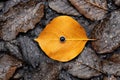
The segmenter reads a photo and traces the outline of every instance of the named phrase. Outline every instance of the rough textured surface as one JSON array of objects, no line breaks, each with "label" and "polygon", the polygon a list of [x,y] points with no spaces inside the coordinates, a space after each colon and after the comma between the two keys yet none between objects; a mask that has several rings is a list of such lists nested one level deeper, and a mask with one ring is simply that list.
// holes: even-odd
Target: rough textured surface
[{"label": "rough textured surface", "polygon": [[[71,61],[66,63],[63,63],[57,62],[47,57],[34,40],[48,23],[54,18],[63,14],[65,13],[60,13],[53,10],[49,7],[49,1],[54,1],[56,0],[1,0],[0,2],[0,72],[3,71],[0,74],[0,77],[2,77],[2,79],[6,77],[8,80],[11,76],[12,77],[10,80],[61,80],[86,80],[86,78],[88,78],[87,80],[120,80],[120,56],[119,52],[120,48],[115,48],[118,50],[109,51],[112,53],[100,54],[96,54],[91,47],[91,43],[90,41],[85,45],[90,48],[84,48],[86,49],[82,52],[85,54],[82,54],[77,57]],[[19,6],[21,11],[27,10],[33,6],[35,7],[36,5],[40,3],[40,5],[42,1],[45,7],[44,12],[44,17],[40,20],[38,22],[33,29],[29,30],[25,33],[21,33],[21,32],[13,39],[15,40],[8,41],[2,40],[1,33],[2,28],[6,25],[6,19],[12,22],[12,20],[16,18],[14,17],[10,17],[8,16],[16,15],[18,18],[19,13],[17,14],[16,12],[19,11]],[[120,11],[119,8],[118,4],[119,0],[107,0],[107,5],[110,11],[109,14],[105,14],[108,16],[110,14],[114,15],[117,17],[110,18],[106,18],[106,20],[101,20],[106,24],[109,22],[113,24],[114,25],[115,24],[115,28],[114,28],[109,29],[108,32],[112,30],[113,29],[114,33],[120,32],[118,26],[120,23],[116,23],[119,19],[115,19],[119,17],[118,13],[114,13]],[[82,15],[78,16],[74,16],[70,16],[76,19],[86,30],[88,35],[92,35],[90,33],[93,28],[96,27],[95,25],[101,24],[101,21],[98,22],[87,19],[83,16]],[[83,0],[85,1],[91,5],[97,6],[97,7],[106,9],[106,5],[105,3],[101,1],[106,1],[104,0]],[[64,6],[68,5],[76,10],[74,6],[69,2]],[[105,28],[100,27],[99,29],[98,27],[98,34],[103,28],[103,31],[107,28],[104,26]],[[31,1],[33,2],[31,6],[28,6],[29,5]],[[104,39],[103,42],[99,42],[104,46]],[[15,62],[18,66],[13,67]],[[97,33],[93,33],[98,37],[99,36],[100,37]],[[113,45],[113,42],[110,42],[110,45]],[[1,67],[1,63],[3,65],[3,62],[5,66],[2,66]],[[117,39],[115,35],[115,40],[120,40],[118,39]],[[3,16],[7,16],[10,18],[7,18]],[[19,61],[20,63],[21,67],[19,67]],[[64,2],[69,0],[63,0]],[[25,5],[27,6],[29,7],[24,7]],[[35,57],[38,55],[40,57]],[[86,8],[89,10],[89,8],[85,7]],[[115,23],[114,24],[111,22],[115,22]],[[10,55],[8,58],[8,54]],[[22,60],[22,66],[20,60],[21,62]],[[111,2],[114,1],[115,3]],[[116,4],[117,6],[113,5]],[[16,11],[15,10],[11,9],[16,9]],[[94,16],[94,14],[91,15]],[[61,8],[60,6],[59,9]],[[32,12],[34,11],[29,11]]]},{"label": "rough textured surface", "polygon": [[112,75],[110,76],[104,77],[103,80],[120,80],[118,79]]},{"label": "rough textured surface", "polygon": [[87,48],[87,46],[82,53],[78,58],[76,61],[91,67],[92,68],[93,68],[99,71],[101,70],[101,65],[100,61],[98,57],[95,53],[91,48]]},{"label": "rough textured surface", "polygon": [[53,63],[46,63],[45,62],[41,63],[41,66],[37,69],[31,72],[27,72],[24,74],[24,78],[22,79],[26,80],[30,80],[28,79],[33,80],[58,80],[59,73],[61,68],[60,69],[60,65],[56,63],[57,64]]},{"label": "rough textured surface", "polygon": [[115,76],[120,76],[120,49],[118,47],[118,50],[114,52],[112,56],[107,60],[105,60],[102,62],[103,66],[103,71],[108,74],[117,75]]},{"label": "rough textured surface", "polygon": [[92,0],[69,0],[73,6],[75,6],[76,9],[87,18],[91,19],[92,20],[100,20],[104,18],[106,13],[107,13],[107,4],[106,0],[96,1],[95,2]]},{"label": "rough textured surface", "polygon": [[97,7],[107,10],[107,1],[105,0],[84,0],[87,2]]},{"label": "rough textured surface", "polygon": [[43,11],[44,7],[41,3],[37,3],[36,5],[36,2],[31,0],[32,1],[30,1],[27,3],[22,3],[22,2],[18,4],[14,7],[11,8],[8,12],[3,15],[2,16],[6,19],[4,20],[5,19],[1,20],[0,26],[1,24],[2,28],[0,31],[0,34],[2,38],[3,39],[8,41],[9,40],[15,39],[19,32],[27,32],[29,30],[34,28],[36,23],[38,23],[43,16]]},{"label": "rough textured surface", "polygon": [[71,15],[80,16],[79,12],[75,9],[73,8],[75,7],[73,7],[69,4],[67,0],[56,0],[52,1],[49,1],[49,7],[58,12],[59,13],[68,14],[66,15]]},{"label": "rough textured surface", "polygon": [[104,53],[108,53],[113,51],[120,46],[120,34],[119,36],[120,32],[120,26],[119,28],[120,20],[120,10],[116,11],[115,11],[110,14],[112,15],[102,21],[101,23],[97,24],[93,30],[91,35],[93,39],[97,39],[96,41],[92,42],[92,44],[93,48],[97,51],[96,52],[101,54]]},{"label": "rough textured surface", "polygon": [[120,64],[120,48],[117,49],[117,50],[113,52],[113,55],[108,59],[111,61],[115,63]]},{"label": "rough textured surface", "polygon": [[19,46],[22,53],[23,60],[28,64],[32,65],[34,68],[39,65],[40,61],[40,50],[38,48],[30,38],[25,36],[20,36],[18,39]]},{"label": "rough textured surface", "polygon": [[107,74],[112,74],[118,76],[120,76],[120,64],[115,63],[110,61],[103,61],[103,71]]},{"label": "rough textured surface", "polygon": [[112,0],[114,1],[116,5],[120,7],[120,0]]},{"label": "rough textured surface", "polygon": [[101,74],[99,72],[91,68],[86,66],[87,65],[83,65],[79,63],[76,63],[72,64],[68,64],[70,65],[66,67],[71,67],[68,69],[68,73],[69,73],[74,76],[80,78],[85,78],[83,79],[90,78],[93,76],[99,76]]},{"label": "rough textured surface", "polygon": [[4,2],[0,2],[0,14],[4,6]]},{"label": "rough textured surface", "polygon": [[4,7],[2,8],[2,12],[5,13],[6,12],[11,8],[16,5],[20,2],[24,2],[23,3],[28,1],[30,0],[4,0],[5,2],[4,3]]},{"label": "rough textured surface", "polygon": [[5,42],[4,41],[0,41],[0,51],[6,51],[7,49],[5,47]]},{"label": "rough textured surface", "polygon": [[39,23],[38,25],[35,25],[37,26],[26,34],[31,38],[34,39],[37,37],[35,36],[38,36],[43,29],[43,25],[42,27]]},{"label": "rough textured surface", "polygon": [[17,60],[10,56],[6,55],[4,55],[4,56],[0,58],[0,79],[3,80],[8,80],[12,77],[15,72],[15,71],[18,67],[22,66],[20,61]]},{"label": "rough textured surface", "polygon": [[6,42],[5,46],[10,53],[10,55],[11,55],[17,58],[18,59],[23,60],[22,55],[19,48],[18,47],[15,43],[16,42]]},{"label": "rough textured surface", "polygon": [[65,68],[68,72],[68,73],[72,74],[72,75],[77,77],[80,78],[89,78],[93,76],[97,76],[101,74],[99,71],[100,71],[101,67],[100,62],[97,56],[96,56],[94,51],[89,48],[85,48],[85,50],[80,54],[82,55],[79,55],[77,59],[73,61],[66,63],[64,67],[65,67]]},{"label": "rough textured surface", "polygon": [[18,70],[18,72],[14,75],[13,79],[17,79],[17,80],[22,78],[22,80],[58,80],[61,69],[62,68],[61,63],[57,62],[52,60],[46,56],[44,54],[41,50],[40,52],[39,55],[40,53],[39,59],[40,63],[39,66],[38,66],[35,68],[34,68],[30,66],[24,66],[23,68]]},{"label": "rough textured surface", "polygon": [[74,77],[65,71],[63,69],[59,75],[59,80],[79,80],[79,78]]}]

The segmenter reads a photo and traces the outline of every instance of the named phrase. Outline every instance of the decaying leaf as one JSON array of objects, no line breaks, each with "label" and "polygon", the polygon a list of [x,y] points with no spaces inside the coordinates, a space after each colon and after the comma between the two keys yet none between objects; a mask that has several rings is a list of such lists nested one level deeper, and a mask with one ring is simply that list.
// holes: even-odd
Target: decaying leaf
[{"label": "decaying leaf", "polygon": [[[101,61],[100,60],[94,51],[90,48],[85,47],[85,48],[82,53],[76,60],[76,62],[79,62],[86,65],[99,71],[100,71],[102,67],[101,66]],[[94,65],[95,64],[97,65]]]},{"label": "decaying leaf", "polygon": [[103,66],[103,71],[108,74],[111,74],[116,76],[120,76],[120,48],[118,48],[118,50],[113,53],[113,54],[109,59],[105,60],[102,62]]},{"label": "decaying leaf", "polygon": [[60,74],[59,75],[59,80],[78,80],[80,79],[73,76],[66,72],[67,71],[62,70]]},{"label": "decaying leaf", "polygon": [[114,75],[110,75],[108,76],[106,78],[106,76],[102,79],[104,80],[118,80]]},{"label": "decaying leaf", "polygon": [[68,15],[72,15],[79,16],[80,15],[79,12],[70,5],[67,0],[54,0],[49,2],[49,7],[58,12],[59,13],[67,14]]},{"label": "decaying leaf", "polygon": [[40,63],[40,50],[38,48],[30,38],[25,36],[20,36],[18,39],[19,46],[22,53],[23,60],[28,64],[33,66],[35,69]]},{"label": "decaying leaf", "polygon": [[74,60],[64,64],[65,70],[68,70],[66,71],[76,77],[81,78],[85,78],[83,79],[94,77],[92,76],[97,76],[101,74],[101,69],[102,67],[99,59],[93,50],[89,48],[85,48],[82,53],[81,55],[80,55]]},{"label": "decaying leaf", "polygon": [[68,61],[76,57],[83,49],[87,41],[91,39],[88,39],[86,33],[84,29],[77,21],[72,18],[68,16],[61,16],[57,17],[50,22],[40,34],[37,39],[34,40],[37,41],[42,49],[47,55],[48,56],[53,59],[56,60],[64,62]]},{"label": "decaying leaf", "polygon": [[20,67],[22,64],[21,62],[17,60],[10,56],[6,55],[4,55],[4,56],[0,58],[0,79],[3,80],[9,80],[13,75],[14,74],[16,69]]},{"label": "decaying leaf", "polygon": [[7,51],[7,49],[5,47],[5,42],[4,41],[0,41],[0,51]]},{"label": "decaying leaf", "polygon": [[[74,76],[79,78],[84,78],[84,79],[91,78],[92,76],[99,76],[101,74],[97,71],[91,68],[86,66],[86,65],[83,65],[79,63],[74,63],[74,64],[72,64],[73,65],[71,69],[68,70],[68,73],[72,74]],[[69,66],[70,68],[71,66]],[[76,64],[76,65],[75,65]]]},{"label": "decaying leaf", "polygon": [[94,29],[93,30],[91,35],[93,39],[94,38],[97,39],[96,41],[92,42],[92,47],[93,45],[94,50],[96,50],[96,52],[101,54],[104,53],[108,53],[113,51],[119,47],[120,45],[120,10],[116,11],[115,11],[110,14],[112,15],[108,17],[99,23],[100,24],[95,25]]},{"label": "decaying leaf", "polygon": [[32,80],[58,80],[59,72],[60,74],[61,66],[59,64],[55,63],[48,63],[42,62],[41,66],[38,67],[37,70],[35,70],[30,73],[29,71],[24,74],[24,79],[27,80],[31,79]]},{"label": "decaying leaf", "polygon": [[92,5],[93,5],[102,9],[107,10],[107,1],[105,0],[84,0],[87,2]]},{"label": "decaying leaf", "polygon": [[10,56],[11,55],[17,58],[18,59],[19,59],[23,61],[24,61],[22,57],[22,55],[19,48],[18,47],[18,46],[10,42],[6,42],[5,47],[8,49],[6,50],[10,52]]},{"label": "decaying leaf", "polygon": [[5,2],[4,3],[4,7],[2,9],[3,13],[7,12],[9,9],[18,4],[21,2],[24,2],[22,3],[27,2],[31,0],[4,0]]},{"label": "decaying leaf", "polygon": [[107,4],[106,0],[69,0],[73,6],[75,6],[76,9],[87,18],[91,19],[92,20],[100,20],[104,18],[106,13],[107,13]]},{"label": "decaying leaf", "polygon": [[119,50],[114,51],[113,54],[109,59],[109,61],[119,64],[120,64],[120,48],[117,49]]},{"label": "decaying leaf", "polygon": [[4,2],[0,2],[0,9],[1,11],[4,6]]},{"label": "decaying leaf", "polygon": [[14,66],[10,68],[6,74],[5,79],[5,80],[9,80],[15,72],[17,68],[18,67]]},{"label": "decaying leaf", "polygon": [[114,1],[116,5],[120,7],[120,0],[112,0]]},{"label": "decaying leaf", "polygon": [[44,5],[40,3],[35,2],[37,1],[30,0],[30,1],[26,3],[24,1],[24,3],[22,2],[18,4],[17,5],[12,7],[13,8],[10,8],[8,12],[7,12],[2,15],[4,17],[3,21],[2,19],[0,24],[1,26],[2,27],[0,31],[0,36],[1,34],[2,39],[6,40],[10,40],[15,39],[16,35],[18,35],[19,32],[27,32],[29,30],[34,28],[36,23],[38,23],[42,17],[43,15],[43,11]]},{"label": "decaying leaf", "polygon": [[103,69],[104,73],[108,74],[112,74],[118,76],[120,76],[120,64],[115,63],[110,61],[104,61],[103,64]]}]

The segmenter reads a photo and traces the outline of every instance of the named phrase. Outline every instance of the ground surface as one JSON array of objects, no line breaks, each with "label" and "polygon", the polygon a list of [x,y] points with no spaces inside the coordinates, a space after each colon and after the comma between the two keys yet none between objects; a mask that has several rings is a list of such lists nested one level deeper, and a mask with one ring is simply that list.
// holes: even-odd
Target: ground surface
[{"label": "ground surface", "polygon": [[[0,80],[120,80],[120,0],[66,0],[2,0],[4,1],[0,1]],[[51,20],[57,16],[61,16],[59,15],[68,15],[72,17],[78,21],[85,29],[88,37],[90,38],[97,39],[96,41],[88,42],[87,43],[84,49],[81,54],[74,59],[68,62],[63,63],[58,61],[55,61],[46,56],[44,52],[42,51],[37,42],[34,41],[34,40]]]}]

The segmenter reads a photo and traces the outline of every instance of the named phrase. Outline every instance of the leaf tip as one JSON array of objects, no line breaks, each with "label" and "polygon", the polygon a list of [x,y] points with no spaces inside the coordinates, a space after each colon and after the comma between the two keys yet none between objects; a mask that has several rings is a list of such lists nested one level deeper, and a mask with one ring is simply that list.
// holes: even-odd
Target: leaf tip
[{"label": "leaf tip", "polygon": [[38,42],[38,38],[35,38],[34,41]]}]

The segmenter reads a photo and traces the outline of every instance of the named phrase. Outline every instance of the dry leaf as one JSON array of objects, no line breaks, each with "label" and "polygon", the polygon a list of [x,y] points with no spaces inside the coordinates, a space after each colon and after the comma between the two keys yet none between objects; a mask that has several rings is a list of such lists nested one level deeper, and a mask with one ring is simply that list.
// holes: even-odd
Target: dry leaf
[{"label": "dry leaf", "polygon": [[112,56],[106,60],[105,60],[102,62],[103,66],[103,71],[108,74],[111,74],[116,76],[120,76],[120,48],[117,49],[119,50],[114,51]]},{"label": "dry leaf", "polygon": [[87,2],[92,5],[93,5],[102,9],[107,10],[107,1],[105,0],[84,0]]},{"label": "dry leaf", "polygon": [[120,0],[113,0],[116,5],[120,7]]},{"label": "dry leaf", "polygon": [[10,56],[11,55],[17,58],[17,59],[21,59],[19,60],[24,61],[22,57],[23,57],[21,53],[21,51],[18,46],[11,42],[6,42],[5,47],[8,49],[6,50],[10,52]]},{"label": "dry leaf", "polygon": [[20,50],[21,50],[23,58],[22,56],[23,59],[21,60],[24,60],[28,65],[32,65],[35,69],[37,65],[38,66],[40,62],[40,58],[39,60],[40,56],[40,50],[39,49],[29,37],[24,36],[20,36],[17,40],[18,40]]},{"label": "dry leaf", "polygon": [[91,34],[92,38],[98,39],[96,41],[92,42],[92,47],[93,45],[94,50],[96,50],[96,52],[101,54],[105,53],[109,53],[113,51],[119,47],[120,45],[120,10],[116,11],[113,11],[110,16],[105,19],[96,25],[95,26]]},{"label": "dry leaf", "polygon": [[68,16],[61,16],[57,17],[50,22],[40,34],[37,39],[34,40],[37,41],[44,52],[51,58],[55,60],[61,61],[64,62],[68,61],[76,57],[83,49],[87,41],[91,39],[89,39],[87,38],[86,33],[84,29],[77,21],[72,18]]},{"label": "dry leaf", "polygon": [[7,49],[5,47],[5,42],[4,41],[0,41],[0,51],[7,51]]},{"label": "dry leaf", "polygon": [[107,76],[106,76],[102,79],[105,80],[119,80],[113,75],[109,75]]},{"label": "dry leaf", "polygon": [[49,3],[49,7],[58,12],[59,13],[67,14],[68,15],[72,15],[79,16],[80,15],[78,11],[71,6],[67,0],[57,0],[53,1],[50,1]]},{"label": "dry leaf", "polygon": [[106,13],[107,13],[107,4],[106,0],[98,0],[100,1],[96,0],[68,0],[72,3],[73,7],[74,5],[76,9],[87,18],[91,19],[92,20],[100,20],[104,18]]},{"label": "dry leaf", "polygon": [[95,53],[91,48],[85,48],[82,53],[81,55],[80,55],[74,60],[64,64],[64,69],[69,73],[76,77],[81,78],[85,78],[83,79],[94,77],[92,76],[97,76],[101,74],[101,70],[102,66],[101,65],[100,60]]},{"label": "dry leaf", "polygon": [[22,62],[17,60],[14,58],[8,55],[4,55],[4,56],[0,58],[0,79],[3,80],[8,80],[12,77],[15,72],[16,69],[22,66]]},{"label": "dry leaf", "polygon": [[109,59],[109,61],[113,62],[117,64],[120,64],[120,48],[117,49],[119,50],[114,51],[113,54]]},{"label": "dry leaf", "polygon": [[119,64],[109,61],[110,60],[106,61],[108,60],[104,61],[103,62],[103,69],[104,73],[110,74],[118,76],[120,76],[120,64],[118,63]]},{"label": "dry leaf", "polygon": [[7,12],[9,9],[16,5],[20,3],[24,3],[29,1],[31,0],[4,0],[5,2],[4,3],[4,7],[2,9],[3,13]]},{"label": "dry leaf", "polygon": [[43,14],[44,5],[40,3],[35,2],[37,1],[32,1],[32,0],[26,3],[22,3],[22,2],[18,4],[14,7],[13,5],[13,7],[9,9],[10,10],[2,15],[4,17],[0,24],[1,26],[0,33],[0,37],[3,37],[1,38],[8,41],[16,38],[16,34],[17,36],[19,32],[27,32],[29,30],[34,28],[36,23],[38,23],[42,17],[44,13]]},{"label": "dry leaf", "polygon": [[41,61],[42,64],[38,67],[30,72],[29,70],[26,72],[25,73],[23,76],[24,78],[24,80],[30,80],[28,79],[33,80],[59,80],[58,77],[60,73],[61,69],[61,65],[60,67],[59,63],[50,63],[47,61],[48,62]]},{"label": "dry leaf", "polygon": [[15,72],[17,68],[16,66],[12,66],[12,68],[11,66],[6,74],[5,79],[5,80],[9,80],[13,75]]},{"label": "dry leaf", "polygon": [[67,72],[65,70],[61,70],[61,71],[59,75],[59,79],[57,80],[79,80],[79,78],[77,78],[71,75]]}]

